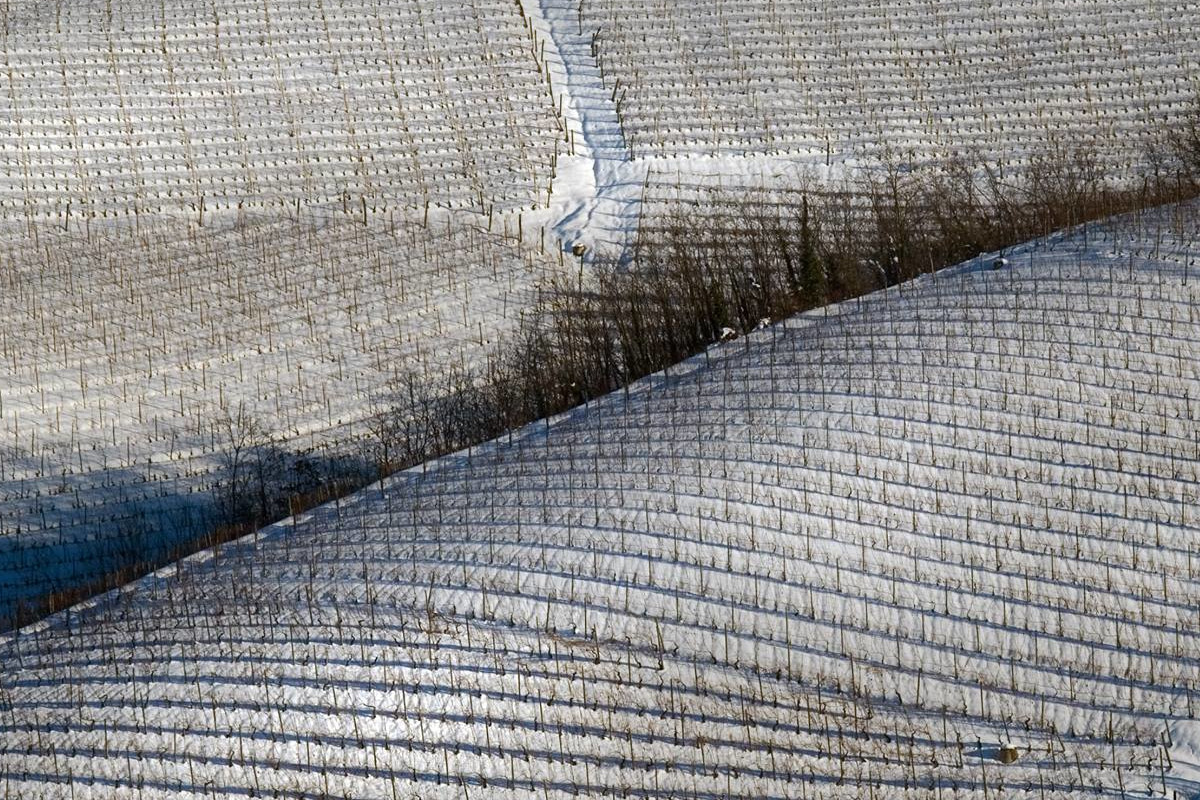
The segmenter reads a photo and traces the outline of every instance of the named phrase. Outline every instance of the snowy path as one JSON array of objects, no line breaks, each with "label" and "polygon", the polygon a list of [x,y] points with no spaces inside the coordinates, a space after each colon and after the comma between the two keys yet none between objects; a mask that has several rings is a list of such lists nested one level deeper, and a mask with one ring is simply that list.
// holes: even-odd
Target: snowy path
[{"label": "snowy path", "polygon": [[540,40],[546,42],[545,59],[571,134],[573,153],[559,159],[548,218],[554,231],[568,249],[577,242],[603,252],[621,252],[637,223],[637,208],[645,179],[645,166],[631,161],[611,92],[605,88],[592,47],[592,32],[581,29],[577,4],[568,0],[523,0]]},{"label": "snowy path", "polygon": [[670,192],[673,186],[685,191],[698,186],[798,186],[811,181],[829,182],[852,159],[828,168],[821,153],[760,154],[690,154],[686,157],[632,152],[621,125],[614,91],[605,86],[594,43],[597,31],[584,25],[575,0],[523,0],[522,5],[541,41],[545,41],[544,58],[571,136],[571,153],[559,158],[549,209],[526,216],[527,231],[541,225],[550,228],[568,250],[576,241],[605,256],[620,254],[632,242],[648,192]]}]

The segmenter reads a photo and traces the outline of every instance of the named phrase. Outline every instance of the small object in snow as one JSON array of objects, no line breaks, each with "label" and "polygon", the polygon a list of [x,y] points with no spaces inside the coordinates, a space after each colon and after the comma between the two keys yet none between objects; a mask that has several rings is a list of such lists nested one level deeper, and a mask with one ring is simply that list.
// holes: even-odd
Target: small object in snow
[{"label": "small object in snow", "polygon": [[572,245],[572,254],[576,257],[583,257],[587,250],[587,245],[577,242]]},{"label": "small object in snow", "polygon": [[719,341],[724,342],[736,340],[738,337],[738,333],[736,330],[729,327],[723,327],[720,334]]},{"label": "small object in snow", "polygon": [[764,317],[759,320],[755,329],[756,330],[762,330],[770,326],[771,322],[770,318]]},{"label": "small object in snow", "polygon": [[1004,764],[1011,764],[1018,760],[1019,754],[1017,747],[1007,743],[1000,746],[997,755],[997,759]]},{"label": "small object in snow", "polygon": [[1007,258],[1001,257],[993,261],[991,267],[994,270],[999,270],[1004,268],[1008,266],[1010,262]]}]

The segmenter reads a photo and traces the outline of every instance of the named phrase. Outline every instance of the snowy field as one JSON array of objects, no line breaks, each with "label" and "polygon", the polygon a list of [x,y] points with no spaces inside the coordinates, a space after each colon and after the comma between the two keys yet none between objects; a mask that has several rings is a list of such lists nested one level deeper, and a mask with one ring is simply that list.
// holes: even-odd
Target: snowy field
[{"label": "snowy field", "polygon": [[479,209],[528,207],[544,197],[561,128],[526,23],[513,0],[304,0],[253,2],[229,0],[73,0],[66,2],[21,1],[0,6],[0,38],[4,75],[0,101],[0,212],[33,219],[122,218],[168,211],[198,217],[201,208],[282,207],[335,202],[388,208],[436,205]]},{"label": "snowy field", "polygon": [[1068,146],[1088,145],[1099,154],[1136,160],[1139,132],[1190,103],[1198,88],[1200,6],[1174,0],[972,0],[952,4],[923,0],[848,2],[781,0],[728,0],[691,4],[660,0],[580,0],[580,28],[587,35],[622,124],[630,155],[687,157],[694,154],[818,154],[831,161],[855,155],[916,161],[966,156],[1013,163],[1049,141]]},{"label": "snowy field", "polygon": [[1055,139],[1094,148],[1122,169],[1137,167],[1146,127],[1171,120],[1197,93],[1200,14],[1194,3],[1065,0],[1003,6],[975,0],[961,7],[891,0],[884,6],[726,0],[698,4],[560,0],[73,1],[21,0],[0,9],[0,503],[0,620],[14,604],[107,572],[148,547],[166,547],[209,527],[213,474],[230,450],[212,430],[231,411],[246,407],[278,446],[308,454],[323,469],[353,468],[381,381],[401,368],[433,372],[480,358],[560,264],[563,245],[617,253],[628,245],[645,209],[681,198],[709,204],[713,191],[750,184],[788,191],[831,183],[888,155],[930,162],[958,153],[1015,162]]},{"label": "snowy field", "polygon": [[362,428],[390,376],[406,372],[430,375],[483,358],[499,331],[511,329],[561,257],[531,212],[548,203],[557,154],[568,146],[534,34],[522,8],[510,0],[246,3],[221,0],[200,3],[85,0],[71,3],[21,2],[0,6],[3,87],[0,93],[0,624],[3,629],[15,605],[86,583],[210,532],[214,524],[212,487],[232,447],[219,423],[241,412],[308,474],[283,478],[298,484],[370,468]]},{"label": "snowy field", "polygon": [[[198,229],[169,224],[157,229],[110,231],[87,240],[63,233],[5,244],[0,256],[0,486],[0,619],[19,602],[78,585],[133,562],[156,558],[216,525],[212,485],[229,477],[228,453],[237,445],[268,446],[286,454],[281,489],[300,495],[308,482],[375,470],[367,420],[394,376],[410,372],[431,376],[486,357],[496,336],[517,326],[520,315],[559,266],[559,259],[499,235],[446,223],[404,224],[373,216],[367,227],[357,220],[253,221]],[[235,419],[260,426],[262,437],[246,442],[250,425],[229,426]]]},{"label": "snowy field", "polygon": [[858,301],[807,314],[725,345],[570,414],[410,472],[213,553],[206,553],[9,637],[0,644],[0,773],[6,796],[24,799],[267,797],[387,800],[412,797],[903,798],[1200,797],[1200,439],[1200,270],[1200,205],[1084,228],[1011,250],[1001,270],[990,256]]},{"label": "snowy field", "polygon": [[[404,474],[0,638],[0,795],[5,800],[277,797],[297,800],[503,797],[788,798],[1200,798],[1200,288],[1200,207],[1093,226],[1012,250],[1000,271],[988,259],[757,332],[578,411]],[[481,361],[564,266],[563,245],[620,252],[647,209],[682,199],[710,205],[734,186],[766,187],[786,199],[888,161],[931,165],[958,158],[1018,171],[1039,155],[1081,147],[1116,175],[1139,174],[1154,138],[1200,95],[1200,6],[1168,0],[1086,0],[848,3],[779,1],[447,0],[18,0],[0,8],[0,621],[16,607],[200,537],[214,524],[214,490],[233,449],[230,415],[244,414],[281,453],[284,485],[371,470],[369,422],[394,375],[433,374]]]},{"label": "snowy field", "polygon": [[579,131],[575,152],[593,159],[595,195],[563,222],[564,235],[620,249],[637,220],[646,194],[665,190],[704,209],[704,196],[715,186],[781,189],[836,183],[860,169],[937,167],[951,163],[990,167],[1002,182],[1011,182],[1040,164],[1079,157],[1077,167],[1096,166],[1103,177],[1139,180],[1153,170],[1161,133],[1200,98],[1200,5],[1172,0],[971,0],[950,4],[928,0],[887,0],[881,3],[781,0],[707,0],[698,4],[659,0],[539,0],[541,24],[554,45],[546,56],[556,87],[565,87],[568,128]]}]

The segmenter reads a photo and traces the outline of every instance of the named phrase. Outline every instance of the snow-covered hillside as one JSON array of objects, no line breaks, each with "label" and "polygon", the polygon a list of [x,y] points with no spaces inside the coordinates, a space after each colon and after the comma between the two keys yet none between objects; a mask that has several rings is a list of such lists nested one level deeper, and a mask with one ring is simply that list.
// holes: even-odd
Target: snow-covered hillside
[{"label": "snow-covered hillside", "polygon": [[408,473],[48,620],[0,643],[0,781],[11,798],[257,797],[387,799],[414,797],[930,797],[1196,797],[1200,706],[1200,427],[1200,206],[1092,227],[1012,250],[999,270],[990,256],[889,291],[769,327],[570,414]]},{"label": "snow-covered hillside", "polygon": [[320,222],[305,217],[299,221],[273,219],[201,228],[175,226],[99,231],[88,239],[60,232],[22,238],[0,249],[0,541],[0,627],[18,603],[76,587],[135,562],[164,563],[164,556],[227,520],[214,513],[213,483],[229,479],[229,453],[236,446],[269,447],[292,456],[277,466],[281,490],[301,494],[306,484],[375,470],[366,421],[394,376],[414,372],[434,379],[448,369],[485,358],[498,335],[511,330],[560,262],[558,256],[519,246],[515,240],[441,220],[426,226],[378,217]]},{"label": "snow-covered hillside", "polygon": [[1176,118],[1198,92],[1199,21],[1194,4],[1121,0],[945,5],[891,0],[881,6],[728,0],[701,3],[516,0],[202,0],[25,0],[0,6],[0,401],[0,621],[15,602],[99,576],[174,528],[176,540],[206,528],[210,469],[229,452],[210,432],[227,410],[249,407],[276,445],[347,454],[385,375],[401,369],[436,370],[480,356],[495,333],[509,326],[535,284],[577,242],[593,253],[624,249],[645,212],[684,198],[712,211],[712,188],[761,184],[781,194],[820,186],[887,156],[922,163],[961,153],[1017,162],[1058,142],[1094,150],[1121,171],[1138,168],[1146,138]]},{"label": "snow-covered hillside", "polygon": [[[1001,184],[1011,186],[1032,175],[1055,181],[1054,168],[1093,180],[1140,180],[1163,166],[1163,133],[1197,104],[1200,93],[1200,8],[1170,0],[973,0],[951,4],[926,0],[888,0],[878,3],[777,0],[708,0],[686,4],[669,0],[525,0],[536,35],[549,44],[544,57],[571,142],[571,158],[558,160],[557,198],[579,198],[557,222],[561,237],[619,249],[656,198],[685,201],[704,213],[714,187],[814,191],[885,164],[900,172],[951,165],[988,170]],[[591,172],[572,168],[576,160],[591,164]]]},{"label": "snow-covered hillside", "polygon": [[1016,163],[1050,141],[1066,148],[1086,145],[1098,153],[1135,161],[1154,123],[1188,105],[1198,90],[1200,7],[1169,0],[971,0],[950,4],[928,0],[887,0],[883,2],[813,2],[809,0],[720,0],[696,4],[661,0],[632,4],[624,0],[582,0],[580,29],[588,35],[618,111],[632,155],[816,153],[830,160],[865,154],[909,161],[964,156]]},{"label": "snow-covered hillside", "polygon": [[510,0],[302,0],[251,2],[228,0],[73,0],[67,3],[24,0],[0,6],[0,46],[5,74],[0,99],[0,211],[34,219],[124,218],[169,211],[198,216],[202,208],[369,203],[373,207],[438,205],[481,209],[527,207],[545,196],[560,127],[521,9]]},{"label": "snow-covered hillside", "polygon": [[71,3],[21,2],[0,6],[0,351],[0,628],[7,626],[18,603],[38,605],[50,592],[76,591],[120,568],[163,561],[166,552],[213,530],[213,469],[229,459],[230,441],[218,431],[222,420],[243,411],[275,449],[305,453],[309,479],[364,462],[361,425],[395,373],[433,374],[483,357],[498,332],[511,328],[547,273],[562,263],[556,241],[520,216],[547,204],[557,155],[567,144],[534,33],[521,6],[511,1],[323,0],[284,2],[85,0]]}]

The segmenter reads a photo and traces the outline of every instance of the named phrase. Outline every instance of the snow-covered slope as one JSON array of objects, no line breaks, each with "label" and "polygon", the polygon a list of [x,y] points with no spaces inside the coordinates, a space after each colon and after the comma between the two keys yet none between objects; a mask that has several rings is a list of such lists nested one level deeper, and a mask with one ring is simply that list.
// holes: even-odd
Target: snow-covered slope
[{"label": "snow-covered slope", "polygon": [[[23,0],[0,7],[0,356],[0,621],[15,602],[99,576],[172,526],[180,538],[207,527],[205,485],[222,448],[209,431],[225,410],[249,404],[278,444],[349,448],[383,373],[403,368],[422,370],[472,358],[529,296],[530,276],[553,268],[564,244],[619,252],[640,223],[681,198],[712,214],[715,188],[764,185],[786,197],[888,156],[924,163],[963,153],[1015,163],[1058,142],[1086,146],[1120,171],[1137,169],[1146,137],[1174,121],[1196,93],[1200,19],[1193,4],[1125,0],[942,4],[891,0],[879,6],[738,0],[630,3],[607,0],[201,0]],[[229,234],[234,216],[254,221],[250,233]],[[321,219],[319,232],[291,223]]]},{"label": "snow-covered slope", "polygon": [[24,0],[0,6],[0,534],[0,628],[7,626],[17,603],[39,604],[51,591],[76,591],[118,568],[163,561],[163,553],[213,530],[213,467],[228,459],[231,443],[213,432],[229,414],[244,410],[276,448],[309,454],[309,472],[358,468],[339,459],[364,460],[357,439],[389,374],[431,374],[480,358],[500,330],[511,328],[545,274],[563,260],[535,221],[522,247],[521,215],[546,204],[564,132],[525,11],[511,0],[290,0],[286,2],[91,0],[63,3]]},{"label": "snow-covered slope", "polygon": [[210,221],[205,229],[176,225],[98,231],[89,237],[45,231],[0,245],[0,529],[0,628],[18,604],[83,585],[133,563],[161,564],[172,550],[200,538],[225,518],[216,515],[212,485],[230,479],[230,452],[265,447],[291,455],[274,468],[280,491],[299,495],[314,484],[374,471],[367,421],[395,375],[423,374],[434,387],[445,370],[485,358],[499,334],[512,330],[561,260],[503,237],[440,219],[428,226],[378,216],[318,222],[306,215],[300,220]]},{"label": "snow-covered slope", "polygon": [[560,128],[521,10],[510,0],[305,0],[246,2],[234,0],[73,0],[69,3],[25,0],[0,6],[0,54],[3,58],[3,89],[0,93],[0,212],[33,219],[123,218],[171,211],[198,217],[201,209],[367,203],[373,207],[418,207],[425,203],[477,209],[527,207],[544,197]]},{"label": "snow-covered slope", "polygon": [[524,0],[537,32],[550,41],[545,60],[571,136],[571,153],[594,167],[590,172],[572,169],[575,158],[559,160],[555,196],[572,196],[577,185],[590,190],[557,225],[563,238],[618,249],[656,199],[681,200],[703,215],[714,187],[812,191],[884,163],[899,171],[947,165],[986,166],[1005,185],[1015,185],[1031,173],[1044,180],[1057,168],[1079,177],[1139,180],[1163,165],[1163,134],[1195,106],[1200,95],[1200,10],[1195,3],[1154,0],[971,0],[950,4],[933,0],[885,0],[873,3],[800,0],[713,0],[685,3],[668,0]]},{"label": "snow-covered slope", "polygon": [[815,153],[832,161],[863,154],[919,160],[978,155],[1012,165],[1051,142],[1066,148],[1083,145],[1103,156],[1138,159],[1144,135],[1192,101],[1198,89],[1200,8],[1173,0],[975,0],[950,4],[928,0],[885,0],[881,2],[813,2],[809,0],[724,0],[689,4],[660,0],[632,4],[623,0],[582,0],[580,29],[589,37],[618,111],[632,155]]},{"label": "snow-covered slope", "polygon": [[1200,438],[1199,208],[1193,206],[1089,228],[1013,250],[999,270],[990,258],[766,329],[568,415],[396,478],[17,633],[0,645],[0,781],[11,798],[287,797],[292,798],[523,797],[1069,797],[1195,796],[1200,697]]}]

